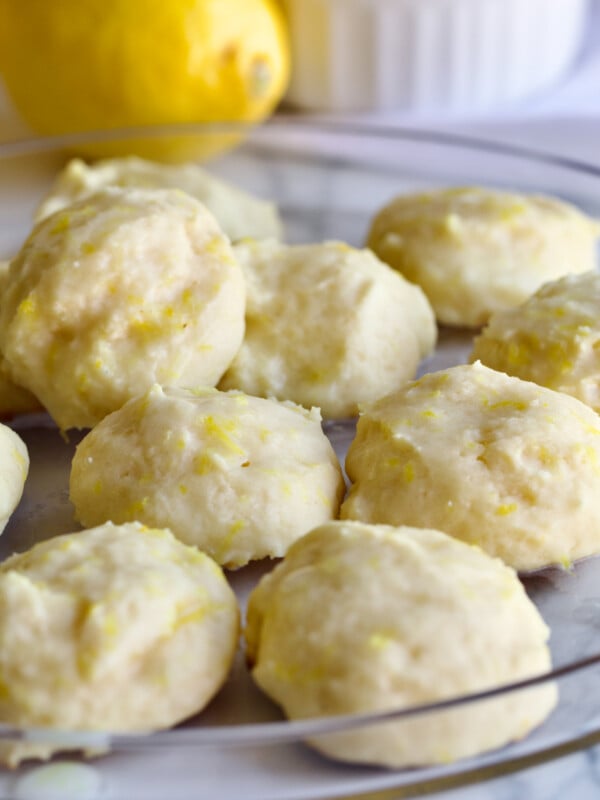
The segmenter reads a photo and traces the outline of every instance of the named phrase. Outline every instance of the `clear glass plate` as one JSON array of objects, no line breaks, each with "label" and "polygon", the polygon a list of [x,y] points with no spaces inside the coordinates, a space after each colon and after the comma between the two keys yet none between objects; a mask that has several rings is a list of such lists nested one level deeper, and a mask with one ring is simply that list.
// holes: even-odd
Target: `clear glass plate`
[{"label": "clear glass plate", "polygon": [[[230,680],[204,713],[176,729],[148,736],[0,729],[0,738],[55,741],[68,746],[110,751],[90,761],[87,788],[77,798],[108,797],[114,800],[184,800],[206,798],[225,800],[312,800],[317,798],[406,796],[497,774],[586,745],[600,737],[600,560],[593,558],[577,564],[571,571],[549,570],[524,579],[525,587],[550,627],[554,671],[533,682],[556,681],[560,704],[545,723],[522,741],[475,758],[446,765],[406,770],[388,770],[337,763],[322,757],[303,743],[303,739],[358,726],[413,718],[416,714],[439,713],[442,707],[484,702],[482,696],[459,698],[431,708],[406,709],[375,718],[339,718],[287,723],[278,710],[254,688],[240,653]],[[549,193],[575,203],[600,218],[600,170],[568,160],[426,132],[376,131],[327,123],[320,125],[295,119],[277,119],[263,127],[244,131],[244,143],[210,161],[209,170],[279,205],[286,225],[286,236],[290,243],[337,239],[361,246],[374,211],[398,193],[442,185],[475,184]],[[33,210],[68,157],[92,141],[118,138],[138,144],[144,139],[159,144],[175,136],[193,146],[222,133],[240,133],[230,126],[192,127],[11,143],[0,147],[0,258],[14,254],[30,229]],[[29,547],[37,540],[76,529],[68,496],[68,473],[77,437],[66,443],[48,418],[36,415],[13,421],[29,447],[32,465],[22,502],[0,540],[0,558]],[[464,361],[470,349],[470,334],[442,330],[437,352],[420,367],[423,373]],[[14,772],[0,771],[0,798],[26,798],[23,787],[37,766],[28,764]],[[229,575],[242,602],[268,565],[257,564]],[[327,423],[326,429],[342,461],[354,431],[353,422]],[[524,686],[504,686],[487,695],[521,691]]]}]

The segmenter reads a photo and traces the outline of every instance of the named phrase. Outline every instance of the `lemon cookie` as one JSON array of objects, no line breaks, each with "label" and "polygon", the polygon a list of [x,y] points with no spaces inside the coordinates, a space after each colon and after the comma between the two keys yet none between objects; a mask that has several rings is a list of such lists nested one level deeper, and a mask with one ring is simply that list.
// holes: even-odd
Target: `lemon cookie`
[{"label": "lemon cookie", "polygon": [[[250,595],[246,630],[247,652],[254,680],[292,719],[398,710],[479,692],[546,673],[551,666],[547,643],[549,631],[511,568],[481,551],[434,530],[370,525],[353,522],[334,522],[316,528],[292,546],[283,562],[262,579]],[[441,712],[369,726],[312,739],[313,745],[334,758],[397,767],[447,762],[501,746],[528,733],[549,714],[557,698],[552,684]]]},{"label": "lemon cookie", "polygon": [[38,220],[106,186],[149,188],[173,188],[185,191],[206,205],[214,215],[229,238],[235,240],[247,237],[282,237],[282,225],[276,206],[272,203],[257,198],[211,174],[196,164],[192,163],[173,165],[158,163],[135,157],[125,157],[98,161],[89,165],[80,159],[72,159],[59,175],[49,193],[37,209],[36,216]]},{"label": "lemon cookie", "polygon": [[6,425],[0,423],[0,534],[4,529],[12,514],[20,501],[29,469],[29,456],[27,447],[19,435]]},{"label": "lemon cookie", "polygon": [[316,525],[337,516],[345,485],[335,451],[322,430],[318,411],[234,392],[224,393],[215,390],[191,391],[154,387],[148,393],[131,401],[98,424],[78,445],[72,464],[69,492],[79,520],[88,527],[110,519],[118,523],[136,519],[153,526],[168,527],[185,543],[196,545],[227,567],[239,567],[254,559],[283,556],[291,542]]},{"label": "lemon cookie", "polygon": [[[179,542],[167,530],[154,530],[135,523],[119,526],[109,523],[101,527],[50,539],[0,564],[0,674],[1,678],[0,717],[4,723],[21,726],[58,728],[64,730],[147,731],[169,727],[200,711],[220,688],[229,672],[238,643],[239,623],[238,603],[220,568],[206,555]],[[47,757],[61,745],[49,742],[36,745],[2,744],[0,758],[12,766],[28,756]]]},{"label": "lemon cookie", "polygon": [[[42,410],[38,399],[27,390],[11,381],[7,364],[0,352],[0,419],[9,420],[18,415]],[[0,260],[0,305],[1,305],[6,283],[8,279],[8,273],[10,262]]]},{"label": "lemon cookie", "polygon": [[382,523],[433,527],[483,548],[521,571],[533,570],[553,564],[565,564],[600,551],[600,517],[597,510],[600,493],[600,416],[575,398],[493,370],[477,363],[432,373],[370,406],[359,420],[357,434],[348,451],[345,470],[353,484],[341,510],[342,517]]},{"label": "lemon cookie", "polygon": [[600,412],[600,273],[593,271],[579,275],[570,276],[545,284],[532,297],[519,307],[492,315],[488,324],[474,342],[470,360],[479,360],[490,367],[574,396]]},{"label": "lemon cookie", "polygon": [[211,213],[195,199],[180,191],[107,188],[39,222],[11,265],[0,314],[0,345],[13,379],[34,393],[62,429],[89,427],[155,382],[177,385],[216,384],[240,346],[244,332],[245,280],[229,243]]},{"label": "lemon cookie", "polygon": [[220,383],[222,388],[239,388],[251,394],[289,399],[305,406],[319,406],[325,418],[355,416],[360,403],[372,400],[391,391],[414,377],[418,364],[434,348],[437,332],[433,312],[422,291],[385,265],[367,250],[358,250],[340,242],[290,246],[271,241],[241,243],[234,250],[245,272],[247,285],[246,331],[242,346]]},{"label": "lemon cookie", "polygon": [[596,261],[596,242],[600,232],[600,226],[572,205],[550,197],[517,194],[476,187],[462,187],[396,197],[374,217],[368,237],[368,244],[380,258],[422,287],[434,308],[438,321],[448,325],[475,327],[484,324],[492,313],[513,307],[526,299],[544,283],[570,273],[580,273],[594,268]]}]

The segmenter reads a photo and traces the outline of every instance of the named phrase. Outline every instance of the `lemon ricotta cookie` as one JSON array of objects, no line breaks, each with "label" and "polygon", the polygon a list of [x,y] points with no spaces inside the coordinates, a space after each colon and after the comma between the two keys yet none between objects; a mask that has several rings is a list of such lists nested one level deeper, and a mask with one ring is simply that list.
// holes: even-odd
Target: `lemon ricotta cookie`
[{"label": "lemon ricotta cookie", "polygon": [[373,221],[368,236],[368,244],[379,257],[422,288],[429,299],[440,323],[456,326],[477,327],[485,323],[492,313],[514,307],[526,299],[544,283],[571,273],[580,273],[593,269],[596,263],[596,244],[600,231],[600,225],[572,205],[551,197],[519,194],[478,187],[459,187],[397,197],[378,212]]},{"label": "lemon ricotta cookie", "polygon": [[[27,390],[13,382],[10,377],[8,366],[0,352],[0,419],[9,420],[19,415],[41,410],[41,406],[36,397]],[[2,304],[10,266],[10,260],[0,260],[0,306]]]},{"label": "lemon ricotta cookie", "polygon": [[259,199],[213,175],[198,165],[193,163],[175,165],[159,163],[135,157],[104,159],[89,165],[80,159],[72,159],[58,176],[49,193],[37,209],[36,220],[41,219],[107,186],[159,189],[179,189],[185,191],[203,203],[215,216],[224,232],[232,241],[247,237],[261,238],[282,236],[283,228],[277,208],[273,203]]},{"label": "lemon ricotta cookie", "polygon": [[414,377],[418,364],[435,346],[437,331],[433,312],[423,292],[380,261],[369,250],[358,250],[340,242],[290,246],[269,240],[239,243],[234,249],[246,276],[247,289],[246,330],[242,346],[219,385],[224,389],[239,388],[251,394],[289,399],[305,406],[318,406],[325,418],[348,417],[357,415],[359,404],[386,394]]},{"label": "lemon ricotta cookie", "polygon": [[494,314],[480,336],[476,337],[470,359],[479,360],[490,367],[574,396],[600,412],[600,272],[592,271],[580,275],[570,276],[545,284],[528,300],[517,308]]},{"label": "lemon ricotta cookie", "polygon": [[226,567],[239,567],[254,559],[283,556],[291,543],[313,526],[336,517],[345,487],[338,458],[322,429],[318,409],[309,411],[292,404],[253,397],[237,392],[224,393],[213,389],[191,391],[154,387],[141,397],[133,400],[106,418],[82,439],[74,456],[70,479],[70,495],[79,521],[87,527],[110,519],[118,523],[137,519],[152,526],[169,527],[184,543],[196,545]]},{"label": "lemon ricotta cookie", "polygon": [[[239,633],[239,613],[236,598],[217,564],[205,554],[176,540],[169,531],[148,528],[136,523],[118,526],[110,523],[95,529],[54,537],[0,564],[0,673],[2,684],[0,719],[6,724],[76,731],[149,731],[169,727],[201,711],[226,680],[236,651]],[[12,766],[29,757],[49,757],[55,749],[62,749],[59,742],[0,744],[0,759]]]},{"label": "lemon ricotta cookie", "polygon": [[230,244],[210,212],[195,199],[180,191],[107,188],[40,221],[12,263],[0,312],[0,345],[12,379],[34,393],[62,429],[89,427],[155,382],[177,385],[216,384],[240,346],[244,333],[245,281]]},{"label": "lemon ricotta cookie", "polygon": [[482,548],[521,571],[529,571],[556,564],[568,565],[574,560],[600,552],[600,517],[597,510],[600,493],[600,418],[593,410],[575,398],[496,371],[477,363],[432,373],[371,405],[359,419],[356,436],[349,448],[345,465],[351,486],[340,516],[372,523],[402,524],[436,528]]},{"label": "lemon ricotta cookie", "polygon": [[5,424],[0,423],[0,533],[4,530],[12,514],[18,505],[21,499],[29,469],[29,453],[25,443],[18,434]]},{"label": "lemon ricotta cookie", "polygon": [[[475,693],[547,673],[551,666],[547,642],[550,633],[512,569],[481,551],[434,530],[334,521],[315,529],[293,545],[282,563],[262,579],[250,595],[246,630],[247,654],[255,682],[293,719],[398,710]],[[314,737],[311,744],[336,759],[399,767],[449,762],[501,746],[528,733],[548,715],[557,700],[552,684],[433,714],[362,727],[339,734]]]}]

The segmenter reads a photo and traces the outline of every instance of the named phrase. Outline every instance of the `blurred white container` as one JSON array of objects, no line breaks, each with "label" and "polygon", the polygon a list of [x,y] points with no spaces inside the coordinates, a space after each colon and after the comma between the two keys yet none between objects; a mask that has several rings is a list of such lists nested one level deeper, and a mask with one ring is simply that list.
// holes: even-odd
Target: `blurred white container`
[{"label": "blurred white container", "polygon": [[323,111],[412,110],[483,110],[517,100],[552,85],[574,61],[582,42],[589,10],[589,0],[282,0],[290,22],[293,68],[287,100],[298,108]]}]

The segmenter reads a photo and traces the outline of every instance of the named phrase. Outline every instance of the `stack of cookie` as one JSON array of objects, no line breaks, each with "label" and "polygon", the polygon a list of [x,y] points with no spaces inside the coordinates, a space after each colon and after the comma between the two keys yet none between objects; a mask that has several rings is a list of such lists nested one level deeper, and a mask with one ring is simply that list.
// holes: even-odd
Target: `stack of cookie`
[{"label": "stack of cookie", "polygon": [[[13,725],[145,731],[168,727],[202,710],[228,676],[238,644],[241,613],[224,571],[261,559],[283,559],[251,592],[245,636],[247,660],[257,683],[291,718],[392,711],[439,702],[542,676],[551,670],[547,628],[516,574],[561,565],[600,552],[600,467],[598,277],[594,270],[598,225],[560,200],[457,187],[394,200],[375,215],[364,250],[336,241],[290,245],[275,207],[216,180],[194,165],[167,167],[129,159],[68,166],[41,206],[30,237],[2,273],[0,340],[4,416],[44,409],[61,430],[86,429],[73,459],[69,486],[75,519],[85,529],[49,540],[0,565],[0,719]],[[313,739],[311,744],[334,758],[396,767],[445,762],[506,744],[544,721],[556,702],[556,687],[549,683],[456,709]],[[437,342],[439,324],[475,330],[486,324],[471,353],[471,362],[412,379]],[[15,432],[2,425],[8,459],[2,474],[4,523],[19,503],[27,475],[28,452]],[[325,432],[322,421],[359,418],[343,465]],[[11,766],[26,757],[49,757],[54,747],[4,743],[0,755]]]}]

